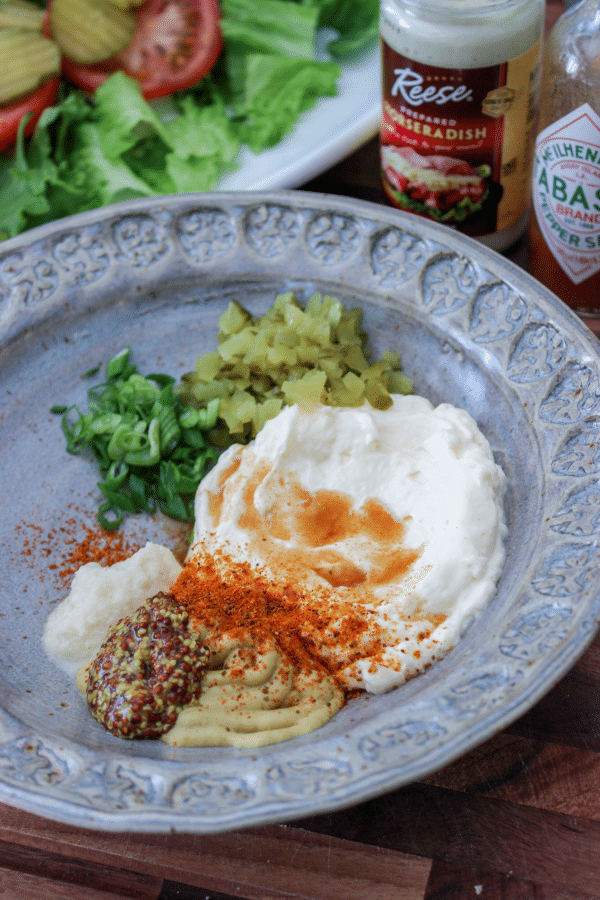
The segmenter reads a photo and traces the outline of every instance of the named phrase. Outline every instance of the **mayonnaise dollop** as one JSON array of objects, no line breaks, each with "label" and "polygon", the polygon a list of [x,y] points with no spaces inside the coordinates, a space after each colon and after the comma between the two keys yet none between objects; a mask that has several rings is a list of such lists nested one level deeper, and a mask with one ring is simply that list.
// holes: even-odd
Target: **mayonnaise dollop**
[{"label": "mayonnaise dollop", "polygon": [[[203,481],[196,496],[196,523],[191,558],[221,547],[228,559],[249,563],[275,583],[294,586],[328,609],[332,623],[320,653],[344,685],[374,692],[386,691],[420,672],[455,645],[466,627],[491,599],[504,561],[505,523],[503,513],[504,473],[494,460],[490,446],[469,413],[444,403],[436,407],[420,396],[395,396],[391,409],[320,407],[308,413],[297,406],[288,407],[266,425],[250,445],[230,447]],[[355,648],[334,640],[336,609],[340,620],[347,620],[353,607],[371,622],[375,643],[362,639],[367,655],[357,661]]]}]

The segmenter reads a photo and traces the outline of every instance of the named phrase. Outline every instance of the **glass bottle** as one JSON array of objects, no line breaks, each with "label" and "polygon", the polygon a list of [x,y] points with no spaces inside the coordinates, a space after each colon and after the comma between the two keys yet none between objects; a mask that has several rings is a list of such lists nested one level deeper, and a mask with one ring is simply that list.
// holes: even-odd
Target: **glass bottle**
[{"label": "glass bottle", "polygon": [[532,188],[534,213],[531,218],[529,238],[529,267],[532,274],[581,315],[595,317],[594,331],[600,324],[600,0],[579,0],[562,14],[549,35],[545,50],[539,133],[536,142]]},{"label": "glass bottle", "polygon": [[509,248],[527,229],[533,154],[539,100],[544,0],[381,0],[380,22],[383,77],[383,109],[381,133],[381,163],[383,188],[390,203],[402,209],[449,225],[500,251]]}]

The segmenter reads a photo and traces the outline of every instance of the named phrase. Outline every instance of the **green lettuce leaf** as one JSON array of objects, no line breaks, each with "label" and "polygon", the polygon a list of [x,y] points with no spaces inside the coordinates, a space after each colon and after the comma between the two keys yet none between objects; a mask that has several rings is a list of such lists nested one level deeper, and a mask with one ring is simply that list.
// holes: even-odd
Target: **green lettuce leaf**
[{"label": "green lettuce leaf", "polygon": [[247,56],[244,99],[236,111],[240,116],[238,127],[241,139],[256,153],[276,144],[292,130],[301,114],[314,106],[318,99],[326,95],[334,96],[337,90],[336,83],[340,70],[336,64],[329,62],[294,60],[263,54],[255,54]]},{"label": "green lettuce leaf", "polygon": [[319,14],[318,9],[285,0],[222,0],[221,6],[222,16],[220,24],[226,44],[234,49],[310,59],[314,58],[316,33]]},{"label": "green lettuce leaf", "polygon": [[18,235],[29,227],[28,221],[30,216],[41,215],[48,213],[50,208],[44,193],[36,192],[34,185],[29,179],[27,169],[20,166],[16,161],[12,165],[7,162],[0,161],[0,241]]},{"label": "green lettuce leaf", "polygon": [[102,148],[109,159],[115,160],[142,141],[148,139],[157,139],[163,142],[166,148],[170,145],[164,125],[158,115],[144,98],[137,82],[122,72],[116,72],[95,91],[95,119],[101,131]]},{"label": "green lettuce leaf", "polygon": [[213,187],[224,172],[234,167],[240,144],[222,101],[216,97],[210,105],[200,107],[190,95],[181,97],[178,103],[180,115],[164,124],[173,150],[167,157],[166,167],[176,191],[183,192],[208,190]]},{"label": "green lettuce leaf", "polygon": [[73,172],[88,173],[91,180],[96,184],[100,199],[100,205],[106,205],[124,200],[153,195],[153,191],[147,183],[135,175],[130,168],[121,159],[111,160],[105,154],[102,142],[102,131],[95,122],[88,122],[81,125],[78,132],[79,145],[71,160]]},{"label": "green lettuce leaf", "polygon": [[356,55],[365,51],[377,41],[379,34],[379,0],[303,0],[308,5],[317,9],[319,14],[318,27],[334,29],[339,36],[328,43],[327,48],[332,56],[339,59]]},{"label": "green lettuce leaf", "polygon": [[378,4],[369,0],[222,0],[222,25],[226,49],[212,72],[195,86],[169,99],[168,108],[145,101],[137,83],[121,72],[115,73],[90,97],[64,84],[57,105],[44,111],[31,138],[26,143],[21,132],[14,154],[0,154],[0,240],[57,218],[134,197],[213,189],[223,173],[235,168],[241,141],[257,153],[276,144],[294,128],[300,115],[312,107],[320,97],[334,95],[340,70],[334,63],[315,60],[315,40],[318,26],[336,30],[337,36],[329,46],[335,56],[357,53],[377,32]]},{"label": "green lettuce leaf", "polygon": [[[29,228],[90,206],[77,202],[81,189],[68,172],[65,179],[61,171],[66,159],[65,147],[71,143],[73,127],[89,114],[89,105],[82,95],[74,94],[58,105],[44,110],[34,133],[27,146],[22,138],[26,120],[22,121],[13,159],[0,153],[0,238],[14,236]],[[97,196],[87,183],[83,189],[92,206],[97,202]]]}]

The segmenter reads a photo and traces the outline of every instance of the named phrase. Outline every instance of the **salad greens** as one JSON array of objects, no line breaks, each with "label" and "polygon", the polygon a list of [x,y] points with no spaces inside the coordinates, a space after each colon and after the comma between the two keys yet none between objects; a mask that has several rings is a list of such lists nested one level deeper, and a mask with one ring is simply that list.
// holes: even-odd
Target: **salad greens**
[{"label": "salad greens", "polygon": [[318,28],[334,29],[327,49],[336,60],[362,51],[377,37],[378,5],[374,0],[221,0],[221,26],[226,46],[216,66],[199,84],[161,101],[146,102],[136,82],[118,71],[99,88],[93,98],[64,84],[57,105],[44,111],[30,140],[23,141],[23,121],[14,154],[0,154],[0,240],[30,228],[70,214],[133,198],[172,193],[211,190],[223,174],[235,168],[239,147],[244,144],[257,154],[277,143],[294,128],[299,116],[322,97],[335,95],[340,69],[336,62],[315,58],[315,41]]}]

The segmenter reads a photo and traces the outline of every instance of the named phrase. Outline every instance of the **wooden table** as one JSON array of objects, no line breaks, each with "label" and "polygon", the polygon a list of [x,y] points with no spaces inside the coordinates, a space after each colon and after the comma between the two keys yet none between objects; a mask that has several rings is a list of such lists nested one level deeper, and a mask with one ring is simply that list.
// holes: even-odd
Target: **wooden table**
[{"label": "wooden table", "polygon": [[[216,836],[109,834],[65,826],[0,804],[0,900],[116,900],[121,897],[154,900],[377,900],[598,900],[600,896],[600,636],[565,678],[521,720],[445,769],[427,779],[352,808],[283,825],[272,825]],[[377,142],[373,140],[305,188],[384,202],[379,181]],[[526,244],[522,241],[508,256],[526,266]],[[549,23],[561,12],[557,0],[548,6]]]}]

